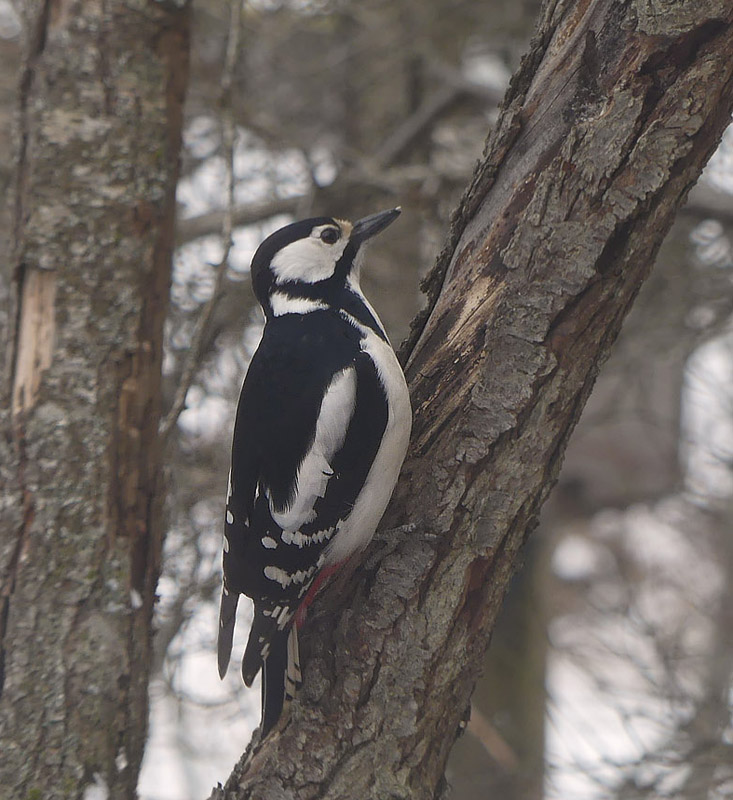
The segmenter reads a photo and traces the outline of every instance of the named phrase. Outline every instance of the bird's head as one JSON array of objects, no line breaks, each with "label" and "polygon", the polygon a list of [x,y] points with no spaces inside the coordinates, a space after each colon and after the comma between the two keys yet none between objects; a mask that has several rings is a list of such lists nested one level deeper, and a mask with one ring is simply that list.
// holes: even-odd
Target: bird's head
[{"label": "bird's head", "polygon": [[251,264],[251,274],[255,294],[268,317],[296,309],[300,300],[303,310],[309,302],[330,305],[349,282],[357,286],[363,245],[395,220],[400,213],[399,207],[368,216],[354,223],[328,217],[318,217],[295,222],[280,229],[265,239],[256,251]]}]

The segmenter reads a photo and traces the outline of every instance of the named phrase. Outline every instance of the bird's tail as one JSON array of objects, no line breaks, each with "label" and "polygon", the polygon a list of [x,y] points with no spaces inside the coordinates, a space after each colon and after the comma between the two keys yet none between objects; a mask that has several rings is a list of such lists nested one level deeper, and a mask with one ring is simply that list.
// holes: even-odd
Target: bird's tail
[{"label": "bird's tail", "polygon": [[221,595],[217,651],[219,676],[223,679],[230,660],[239,594],[235,592],[230,592],[224,587]]},{"label": "bird's tail", "polygon": [[278,631],[273,638],[268,656],[263,660],[262,691],[262,708],[261,737],[265,738],[285,715],[301,682],[301,676],[299,660],[297,629],[293,624],[288,631]]}]

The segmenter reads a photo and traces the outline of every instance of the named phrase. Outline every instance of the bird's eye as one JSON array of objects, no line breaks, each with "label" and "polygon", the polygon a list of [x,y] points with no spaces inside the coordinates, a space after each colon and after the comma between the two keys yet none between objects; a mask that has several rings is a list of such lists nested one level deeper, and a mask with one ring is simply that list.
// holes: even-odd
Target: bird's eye
[{"label": "bird's eye", "polygon": [[320,237],[323,242],[330,245],[336,243],[338,240],[340,235],[338,230],[334,228],[326,228],[321,232]]}]

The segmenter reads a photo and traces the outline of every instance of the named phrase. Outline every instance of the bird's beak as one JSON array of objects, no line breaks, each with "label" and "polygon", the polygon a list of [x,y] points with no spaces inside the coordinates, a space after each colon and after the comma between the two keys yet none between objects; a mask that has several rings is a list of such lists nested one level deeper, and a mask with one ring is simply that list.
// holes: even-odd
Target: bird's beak
[{"label": "bird's beak", "polygon": [[401,214],[401,208],[397,207],[392,209],[376,213],[363,218],[354,223],[353,229],[349,240],[357,245],[357,246],[379,233],[392,223]]}]

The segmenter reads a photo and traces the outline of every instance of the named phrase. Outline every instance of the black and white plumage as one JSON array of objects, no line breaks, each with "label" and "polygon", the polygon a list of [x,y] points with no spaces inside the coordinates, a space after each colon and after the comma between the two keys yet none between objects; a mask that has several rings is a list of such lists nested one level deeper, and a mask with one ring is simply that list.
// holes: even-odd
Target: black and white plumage
[{"label": "black and white plumage", "polygon": [[230,659],[237,604],[241,593],[254,600],[254,619],[242,664],[243,680],[249,686],[262,666],[262,737],[275,726],[300,680],[295,616],[321,577],[367,546],[391,496],[408,446],[412,414],[404,376],[378,317],[360,290],[359,275],[365,242],[390,224],[401,213],[397,208],[367,217],[354,224],[324,216],[291,224],[269,236],[256,251],[251,268],[254,291],[267,317],[262,340],[251,362],[243,386],[236,415],[226,513],[218,653],[219,673],[223,677]]}]

